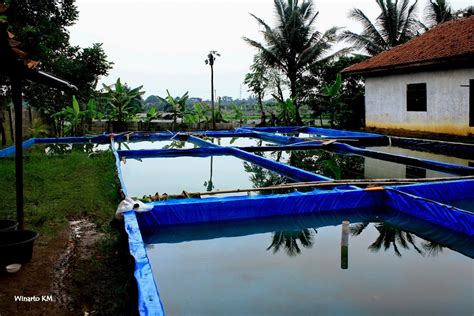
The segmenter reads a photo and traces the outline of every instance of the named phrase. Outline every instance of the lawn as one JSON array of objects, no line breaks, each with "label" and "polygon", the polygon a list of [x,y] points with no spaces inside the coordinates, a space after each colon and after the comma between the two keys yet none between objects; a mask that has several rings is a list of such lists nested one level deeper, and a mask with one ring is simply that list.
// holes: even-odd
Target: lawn
[{"label": "lawn", "polygon": [[[75,241],[74,252],[68,261],[64,279],[63,293],[70,298],[67,306],[61,306],[60,311],[92,311],[96,314],[127,314],[135,308],[133,269],[133,261],[128,253],[127,239],[122,227],[113,228],[110,224],[119,201],[114,158],[110,151],[90,154],[78,151],[65,154],[47,156],[34,150],[28,153],[24,160],[25,228],[40,232],[40,238],[36,241],[33,260],[15,275],[0,275],[0,288],[7,289],[3,285],[8,284],[13,290],[4,296],[23,294],[25,290],[35,292],[35,289],[25,289],[20,286],[24,283],[22,279],[37,278],[32,271],[43,263],[47,266],[46,261],[51,260],[53,265],[61,259],[71,243],[71,222],[81,220],[93,223],[93,242],[84,243],[79,239]],[[0,185],[4,188],[0,192],[0,218],[15,219],[15,159],[0,159]],[[11,312],[21,312],[20,307],[7,297],[0,305],[0,314]],[[58,268],[53,266],[50,272],[44,274],[45,283],[50,276],[52,283]],[[42,306],[38,304],[32,307],[42,310]],[[38,284],[37,292],[44,285]],[[37,293],[44,295],[49,293]]]}]

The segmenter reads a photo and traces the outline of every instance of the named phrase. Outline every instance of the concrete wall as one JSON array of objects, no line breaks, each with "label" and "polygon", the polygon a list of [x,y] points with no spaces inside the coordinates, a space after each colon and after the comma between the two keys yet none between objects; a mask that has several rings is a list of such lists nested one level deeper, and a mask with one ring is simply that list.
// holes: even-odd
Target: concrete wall
[{"label": "concrete wall", "polygon": [[[23,109],[22,114],[22,129],[23,137],[27,137],[31,134],[29,130],[33,127],[33,123],[38,120],[37,124],[41,124],[41,119],[39,113],[33,110],[31,112],[27,109]],[[14,130],[15,126],[14,120],[15,122],[15,115],[12,107],[10,112],[7,110],[0,110],[0,120],[2,123],[5,130],[7,142],[13,142],[14,138],[11,134],[11,130],[15,131]],[[10,114],[11,113],[12,126],[10,126]]]},{"label": "concrete wall", "polygon": [[[367,78],[365,92],[366,114],[366,127],[401,129],[467,136],[474,133],[474,127],[469,127],[469,88],[460,85],[469,85],[469,80],[474,78],[474,69],[452,70],[393,75],[382,77]],[[426,83],[427,87],[427,112],[407,112],[406,95],[407,84]]]}]

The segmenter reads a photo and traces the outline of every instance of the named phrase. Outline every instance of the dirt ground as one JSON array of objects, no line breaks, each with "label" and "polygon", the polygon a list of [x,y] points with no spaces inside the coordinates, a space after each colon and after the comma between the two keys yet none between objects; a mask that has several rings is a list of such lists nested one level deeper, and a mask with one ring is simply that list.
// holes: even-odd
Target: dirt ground
[{"label": "dirt ground", "polygon": [[[0,274],[0,316],[13,315],[83,315],[86,310],[74,310],[74,306],[78,305],[70,296],[68,289],[70,280],[71,267],[77,259],[83,260],[90,252],[94,245],[101,236],[95,229],[95,225],[86,220],[77,220],[70,223],[69,228],[60,232],[53,237],[40,236],[35,242],[32,261],[26,264],[15,274],[4,273]],[[26,302],[16,301],[14,296],[33,297],[38,301]],[[48,301],[52,296],[52,302]]]}]

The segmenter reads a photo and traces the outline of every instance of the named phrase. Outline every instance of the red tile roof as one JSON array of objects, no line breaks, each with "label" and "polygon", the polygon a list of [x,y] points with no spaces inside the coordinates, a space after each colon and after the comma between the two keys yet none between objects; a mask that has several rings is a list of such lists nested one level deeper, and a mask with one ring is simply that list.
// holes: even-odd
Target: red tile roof
[{"label": "red tile roof", "polygon": [[[14,37],[15,37],[11,32],[7,31],[8,27],[8,22],[4,19],[0,19],[0,50],[1,48],[0,57],[0,63],[8,64],[11,63],[11,58],[21,59],[26,67],[30,69],[37,70],[39,66],[39,62],[27,58],[28,54],[18,48],[22,45],[20,42],[15,40]],[[9,8],[6,4],[0,2],[0,14],[6,14]]]},{"label": "red tile roof", "polygon": [[423,66],[443,63],[449,61],[463,59],[474,61],[474,16],[471,17],[453,21],[446,22],[413,39],[408,42],[381,53],[365,61],[348,67],[343,70],[343,73],[356,73],[361,74],[393,69],[407,68],[411,69],[418,66]]}]

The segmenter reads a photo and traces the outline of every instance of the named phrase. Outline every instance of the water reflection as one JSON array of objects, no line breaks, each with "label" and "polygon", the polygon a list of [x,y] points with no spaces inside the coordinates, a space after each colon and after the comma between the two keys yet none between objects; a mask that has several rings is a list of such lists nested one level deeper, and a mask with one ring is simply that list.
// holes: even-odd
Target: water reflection
[{"label": "water reflection", "polygon": [[111,150],[111,146],[107,144],[86,143],[82,144],[59,144],[41,145],[37,145],[28,150],[28,153],[37,153],[35,152],[44,153],[47,155],[62,155],[74,152],[80,152],[90,154],[103,151]]},{"label": "water reflection", "polygon": [[278,151],[265,153],[266,157],[274,160],[283,162],[295,167],[318,174],[335,179],[345,179],[349,178],[354,179],[360,179],[364,178],[364,158],[357,156],[341,155],[321,150],[314,150],[310,151]]},{"label": "water reflection", "polygon": [[[176,140],[172,140],[170,144],[163,146],[162,149],[184,149],[187,144],[187,142],[186,141]],[[195,147],[197,147],[196,145]]]},{"label": "water reflection", "polygon": [[[430,256],[436,256],[442,251],[443,246],[433,241],[421,239],[420,248],[416,243],[416,238],[414,234],[400,229],[395,226],[385,222],[373,224],[379,234],[374,242],[368,246],[368,249],[374,252],[379,252],[382,248],[386,251],[392,248],[396,256],[402,257],[401,249],[410,249],[410,244],[417,253],[423,256],[426,254]],[[351,225],[350,229],[352,236],[358,236],[368,227],[370,223],[366,222]]]},{"label": "water reflection", "polygon": [[[353,212],[343,210],[325,214],[174,226],[160,226],[153,232],[142,232],[146,243],[155,245],[154,249],[146,249],[165,310],[169,314],[183,314],[222,315],[234,310],[244,315],[311,315],[320,310],[329,315],[381,315],[389,309],[391,313],[399,315],[444,314],[462,315],[472,310],[472,239],[459,236],[435,226],[398,215],[373,211]],[[351,233],[348,237],[347,252],[343,252],[344,220],[350,221]],[[367,248],[377,240],[381,243],[380,251],[374,252]],[[393,242],[403,256],[399,257],[393,249]],[[384,243],[379,240],[388,240],[389,248],[384,252]],[[404,248],[398,241],[402,237],[408,249]],[[422,257],[412,244],[427,255]],[[431,250],[435,258],[427,258]],[[460,255],[457,251],[465,254],[470,257]]]},{"label": "water reflection", "polygon": [[306,248],[312,248],[314,241],[315,236],[317,233],[317,229],[304,229],[300,231],[288,231],[274,232],[272,235],[272,241],[270,245],[266,250],[271,250],[275,254],[283,249],[288,256],[292,257],[301,254],[301,247]]}]

